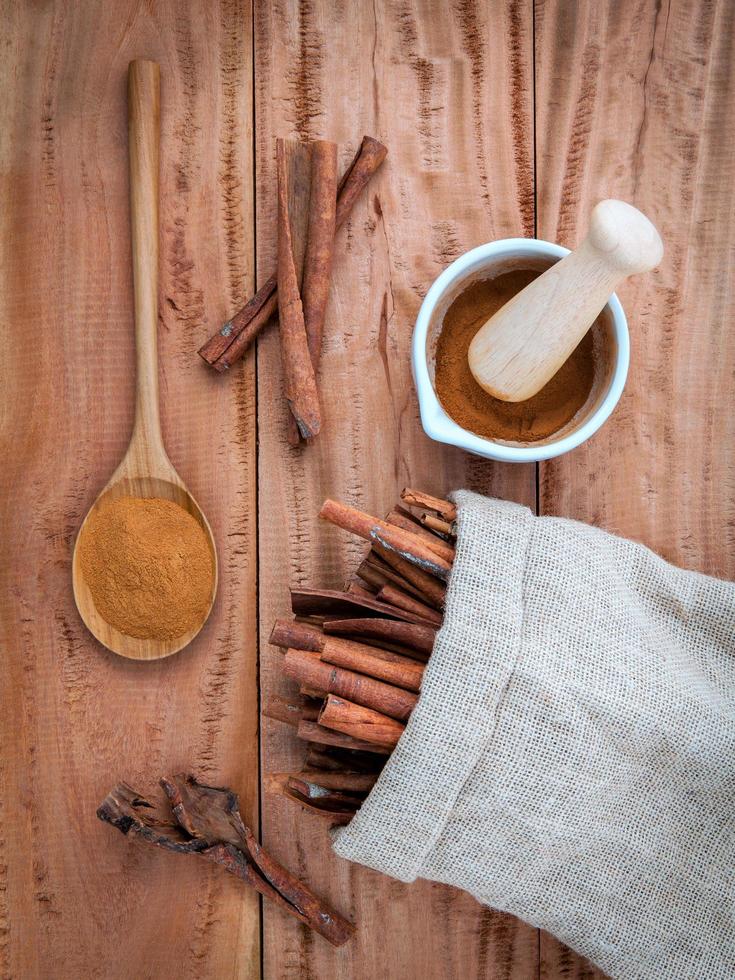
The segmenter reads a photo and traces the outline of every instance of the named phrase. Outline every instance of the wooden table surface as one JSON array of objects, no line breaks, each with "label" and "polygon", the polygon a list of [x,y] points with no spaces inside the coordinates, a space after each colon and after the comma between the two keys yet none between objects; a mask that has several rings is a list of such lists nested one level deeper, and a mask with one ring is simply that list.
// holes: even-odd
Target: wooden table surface
[{"label": "wooden table surface", "polygon": [[[362,549],[315,518],[328,494],[380,513],[406,483],[441,493],[462,485],[525,503],[538,512],[579,518],[644,542],[687,568],[735,577],[735,333],[733,326],[735,183],[735,5],[727,0],[536,0],[373,0],[223,0],[9,3],[4,4],[2,79],[3,404],[0,773],[0,976],[19,978],[415,978],[582,978],[596,972],[548,936],[442,885],[402,885],[332,857],[322,823],[267,792],[266,776],[298,763],[301,751],[290,729],[258,716],[259,698],[285,687],[266,639],[273,619],[288,612],[288,584],[340,585]],[[573,247],[596,200],[610,195],[634,202],[656,221],[667,247],[663,265],[620,291],[632,331],[632,372],[615,415],[591,442],[568,456],[536,467],[487,463],[429,441],[421,431],[409,367],[410,332],[419,304],[433,278],[462,251],[497,237],[534,235]],[[127,444],[132,422],[133,348],[125,95],[126,64],[136,56],[159,60],[163,78],[160,324],[162,414],[170,457],[212,521],[221,560],[221,586],[213,617],[192,647],[167,662],[127,663],[97,646],[82,626],[72,599],[70,562],[75,530]],[[340,235],[322,362],[326,430],[308,450],[287,447],[277,337],[271,328],[245,362],[222,378],[204,367],[195,350],[271,270],[274,254],[274,137],[337,139],[345,161],[365,132],[386,141],[390,157]],[[270,850],[360,924],[356,941],[336,952],[213,867],[134,844],[95,820],[95,807],[118,778],[149,792],[160,774],[183,768],[238,789],[246,816]]]}]

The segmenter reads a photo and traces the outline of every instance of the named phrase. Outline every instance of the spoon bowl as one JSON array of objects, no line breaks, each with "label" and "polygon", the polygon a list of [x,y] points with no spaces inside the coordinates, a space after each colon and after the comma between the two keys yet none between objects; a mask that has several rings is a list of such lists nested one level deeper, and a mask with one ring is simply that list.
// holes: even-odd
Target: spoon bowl
[{"label": "spoon bowl", "polygon": [[[209,616],[216,594],[218,578],[217,556],[211,529],[204,513],[171,466],[171,473],[168,478],[154,475],[138,476],[120,475],[120,469],[99,495],[88,512],[78,534],[73,554],[72,567],[73,590],[77,608],[85,625],[97,640],[116,654],[135,660],[153,660],[170,656],[185,647],[200,631]],[[79,543],[87,523],[103,504],[121,497],[146,498],[160,498],[172,501],[192,515],[206,533],[213,565],[213,581],[208,606],[200,622],[189,631],[170,640],[146,639],[126,635],[107,622],[98,612],[81,567]]]},{"label": "spoon bowl", "polygon": [[[160,102],[160,73],[158,64],[148,61],[134,61],[129,65],[128,84],[131,218],[136,350],[136,397],[134,430],[124,458],[86,515],[76,540],[72,563],[72,578],[75,601],[82,620],[93,635],[112,652],[131,659],[152,660],[170,656],[185,647],[199,632],[209,616],[216,593],[218,572],[214,539],[207,519],[171,463],[164,447],[160,426],[157,360],[159,108]],[[186,633],[164,640],[133,637],[123,633],[106,621],[97,609],[82,570],[79,544],[88,521],[104,503],[122,497],[167,499],[181,507],[193,516],[205,532],[212,560],[213,579],[208,605],[199,622]]]}]

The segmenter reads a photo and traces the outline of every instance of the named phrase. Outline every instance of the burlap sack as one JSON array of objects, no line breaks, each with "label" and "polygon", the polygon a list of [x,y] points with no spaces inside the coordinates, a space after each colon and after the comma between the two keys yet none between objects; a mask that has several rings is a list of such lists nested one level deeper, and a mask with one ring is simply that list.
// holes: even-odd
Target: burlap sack
[{"label": "burlap sack", "polygon": [[422,877],[460,886],[483,902],[548,930],[616,978],[735,978],[735,585],[675,568],[641,546],[575,522],[534,516],[525,508],[460,491],[458,549],[448,595],[446,617],[426,673],[419,702],[406,731],[369,798],[351,824],[336,834],[336,853],[407,882]]}]

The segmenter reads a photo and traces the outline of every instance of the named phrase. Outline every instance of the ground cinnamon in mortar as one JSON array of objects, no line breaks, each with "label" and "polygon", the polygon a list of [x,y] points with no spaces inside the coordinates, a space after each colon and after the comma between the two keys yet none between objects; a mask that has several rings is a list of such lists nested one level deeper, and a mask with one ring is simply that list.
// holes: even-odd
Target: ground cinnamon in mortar
[{"label": "ground cinnamon in mortar", "polygon": [[214,564],[206,534],[196,519],[182,507],[167,499],[121,497],[101,504],[90,516],[84,526],[79,543],[81,569],[98,613],[121,633],[138,638],[165,640],[184,635],[201,623],[210,605],[214,575]]},{"label": "ground cinnamon in mortar", "polygon": [[554,434],[570,421],[589,397],[594,378],[593,336],[590,330],[554,377],[531,399],[514,403],[498,400],[483,390],[471,374],[468,362],[468,350],[472,339],[489,317],[541,273],[537,271],[519,270],[500,275],[492,280],[475,282],[456,298],[445,314],[436,350],[435,388],[440,401],[446,411],[460,426],[483,437],[518,442],[530,442],[543,439]]}]

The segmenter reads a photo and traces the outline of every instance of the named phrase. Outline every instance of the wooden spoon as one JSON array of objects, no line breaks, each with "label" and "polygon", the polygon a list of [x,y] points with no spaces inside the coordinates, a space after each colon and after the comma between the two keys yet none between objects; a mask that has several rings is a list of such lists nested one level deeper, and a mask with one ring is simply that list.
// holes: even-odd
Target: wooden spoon
[{"label": "wooden spoon", "polygon": [[[217,589],[217,557],[212,532],[204,515],[171,463],[164,448],[160,426],[157,358],[159,119],[160,113],[160,68],[155,62],[139,60],[130,63],[128,77],[128,107],[132,244],[136,354],[136,396],[134,429],[126,454],[88,513],[77,537],[73,558],[73,586],[76,605],[86,626],[98,640],[115,653],[132,659],[151,660],[169,656],[186,646],[200,630],[209,614]],[[171,640],[143,639],[125,635],[105,621],[97,611],[81,568],[79,542],[87,521],[103,502],[124,496],[143,498],[157,497],[173,501],[191,514],[202,527],[207,537],[213,561],[213,582],[209,605],[200,623],[188,632]]]},{"label": "wooden spoon", "polygon": [[604,200],[596,206],[591,215],[588,235],[579,247],[550,268],[509,301],[482,326],[471,342],[468,355],[471,372],[482,388],[498,399],[515,403],[531,398],[553,377],[578,345],[622,280],[633,274],[647,271],[658,265],[663,255],[663,247],[659,234],[649,219],[631,205],[615,200]]}]

